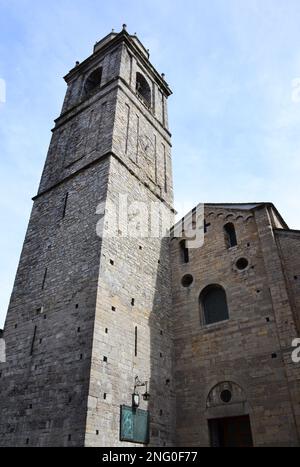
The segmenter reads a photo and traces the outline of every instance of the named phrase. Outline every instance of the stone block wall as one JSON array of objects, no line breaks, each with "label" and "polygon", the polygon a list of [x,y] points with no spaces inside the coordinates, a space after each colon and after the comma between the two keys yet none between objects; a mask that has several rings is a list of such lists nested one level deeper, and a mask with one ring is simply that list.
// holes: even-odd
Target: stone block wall
[{"label": "stone block wall", "polygon": [[[233,400],[228,404],[220,403],[217,411],[218,417],[250,415],[254,444],[258,446],[299,445],[299,435],[297,428],[297,407],[295,398],[291,392],[296,387],[295,374],[299,374],[299,368],[293,367],[293,377],[288,377],[287,359],[291,359],[291,336],[296,334],[295,326],[282,280],[282,266],[279,259],[267,209],[255,210],[241,210],[207,205],[204,214],[209,225],[203,248],[190,250],[190,263],[182,264],[179,240],[173,239],[171,247],[175,358],[175,375],[177,410],[176,444],[187,446],[210,446],[208,419],[216,417],[216,411],[211,411],[208,403],[210,391],[217,385],[228,382],[238,385],[245,395],[243,408]],[[201,291],[210,284],[219,284],[226,290],[230,320],[210,325],[205,325],[199,299]],[[228,222],[232,222],[236,229],[238,245],[228,250],[225,242],[223,226]],[[193,274],[193,284],[186,289],[180,284],[184,274]],[[241,257],[246,258],[249,264],[245,270],[239,272],[235,263]]]},{"label": "stone block wall", "polygon": [[[173,444],[174,428],[174,399],[172,370],[171,289],[168,239],[145,237],[138,238],[104,238],[103,242],[97,299],[91,375],[86,442],[86,446],[121,446],[132,445],[119,442],[120,404],[131,405],[135,378],[149,382],[150,402],[146,403],[141,398],[141,408],[150,410],[151,421],[150,436],[153,447]],[[132,206],[133,202],[143,202],[150,207],[150,202],[157,202],[157,198],[124,166],[113,157],[111,159],[109,184],[107,200],[118,207],[120,194],[128,195],[128,214],[132,224],[138,223],[141,217],[145,219],[145,212],[139,212]],[[119,233],[125,228],[121,222],[118,229]],[[111,215],[108,206],[106,222]],[[137,343],[135,339],[135,329],[137,329]],[[146,391],[142,387],[140,394]]]},{"label": "stone block wall", "polygon": [[[1,446],[79,446],[84,444],[84,440],[95,308],[101,246],[101,241],[96,234],[97,215],[96,210],[98,204],[106,195],[109,166],[107,159],[99,166],[90,168],[36,199],[33,208],[4,329],[4,337],[6,341],[7,363],[1,364],[0,441]],[[65,207],[66,193],[70,193]]]},{"label": "stone block wall", "polygon": [[[97,229],[102,216],[105,223],[111,215],[110,210],[103,212],[99,206],[119,201],[119,193],[127,194],[129,203],[136,201],[164,205],[171,218],[173,198],[170,153],[170,135],[166,128],[166,106],[162,99],[155,105],[161,115],[158,119],[155,110],[146,108],[137,95],[134,70],[143,71],[153,87],[153,98],[158,93],[157,86],[166,87],[146,57],[134,47],[136,40],[124,32],[102,47],[96,47],[93,55],[72,70],[67,76],[68,89],[61,116],[57,119],[38,193],[35,199],[22,253],[4,331],[7,347],[7,362],[0,366],[1,399],[0,404],[0,444],[4,446],[48,446],[119,445],[120,404],[130,404],[136,375],[149,382],[151,423],[151,445],[163,445],[173,443],[174,425],[172,362],[170,263],[168,241],[159,237],[125,238],[99,237]],[[90,73],[99,67],[103,69],[101,82],[91,96],[84,95],[85,83]],[[133,54],[131,81],[126,83],[125,41]],[[148,141],[154,141],[147,153]],[[129,118],[128,107],[135,116]],[[134,120],[140,123],[134,127]]]}]

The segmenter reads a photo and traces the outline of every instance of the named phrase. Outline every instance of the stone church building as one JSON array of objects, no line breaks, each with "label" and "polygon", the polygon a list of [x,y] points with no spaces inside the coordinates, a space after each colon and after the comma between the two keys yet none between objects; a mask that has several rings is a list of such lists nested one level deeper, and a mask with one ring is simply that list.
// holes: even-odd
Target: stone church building
[{"label": "stone church building", "polygon": [[97,226],[101,219],[104,226],[111,213],[109,206],[120,206],[120,194],[126,196],[128,203],[140,202],[162,207],[174,220],[171,148],[171,134],[168,127],[167,102],[171,92],[164,75],[159,74],[149,60],[149,54],[136,35],[130,35],[124,26],[120,33],[111,33],[95,45],[93,54],[66,75],[67,91],[61,114],[56,122],[38,192],[35,198],[12,294],[3,335],[6,345],[6,363],[0,364],[0,446],[300,446],[300,364],[292,361],[293,342],[300,334],[300,231],[290,230],[272,203],[226,204],[206,204],[204,210],[204,245],[191,249],[185,236],[123,236],[126,225],[122,220],[117,235],[98,235]]}]

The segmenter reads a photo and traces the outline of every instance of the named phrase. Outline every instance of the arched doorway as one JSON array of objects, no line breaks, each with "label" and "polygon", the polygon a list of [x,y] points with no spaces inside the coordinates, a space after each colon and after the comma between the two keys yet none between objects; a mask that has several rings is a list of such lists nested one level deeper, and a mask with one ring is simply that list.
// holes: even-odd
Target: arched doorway
[{"label": "arched doorway", "polygon": [[250,418],[249,411],[249,406],[242,388],[236,383],[227,381],[220,383],[213,388],[210,392],[207,399],[206,409],[210,439],[211,447],[253,447],[253,441]]}]

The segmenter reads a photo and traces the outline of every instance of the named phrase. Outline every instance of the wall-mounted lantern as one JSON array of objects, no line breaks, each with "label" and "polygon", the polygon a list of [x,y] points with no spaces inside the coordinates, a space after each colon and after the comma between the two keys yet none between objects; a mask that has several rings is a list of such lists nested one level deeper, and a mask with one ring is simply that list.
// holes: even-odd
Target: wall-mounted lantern
[{"label": "wall-mounted lantern", "polygon": [[145,387],[146,389],[145,393],[142,396],[144,401],[148,402],[150,399],[150,395],[148,391],[148,381],[144,382],[142,382],[140,381],[138,376],[136,376],[135,381],[134,389],[134,393],[132,395],[132,405],[134,408],[138,408],[140,404],[140,395],[137,391],[137,388],[141,387]]},{"label": "wall-mounted lantern", "polygon": [[138,393],[134,393],[132,396],[132,405],[134,408],[138,408],[140,404],[140,395]]}]

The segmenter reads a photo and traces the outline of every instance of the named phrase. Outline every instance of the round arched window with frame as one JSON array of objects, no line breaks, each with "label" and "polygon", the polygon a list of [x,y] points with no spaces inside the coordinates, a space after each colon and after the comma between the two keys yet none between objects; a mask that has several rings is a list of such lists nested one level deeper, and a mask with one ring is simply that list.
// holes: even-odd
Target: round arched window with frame
[{"label": "round arched window with frame", "polygon": [[199,299],[202,316],[202,321],[206,325],[222,322],[229,320],[229,313],[226,293],[223,287],[217,284],[207,286],[201,293]]},{"label": "round arched window with frame", "polygon": [[84,85],[84,94],[87,96],[91,95],[99,89],[101,85],[102,77],[102,68],[97,68],[97,69],[90,73],[90,74],[87,78]]},{"label": "round arched window with frame", "polygon": [[151,89],[145,77],[139,72],[137,72],[136,75],[136,90],[137,94],[139,97],[148,108],[150,108],[152,103],[151,94]]}]

